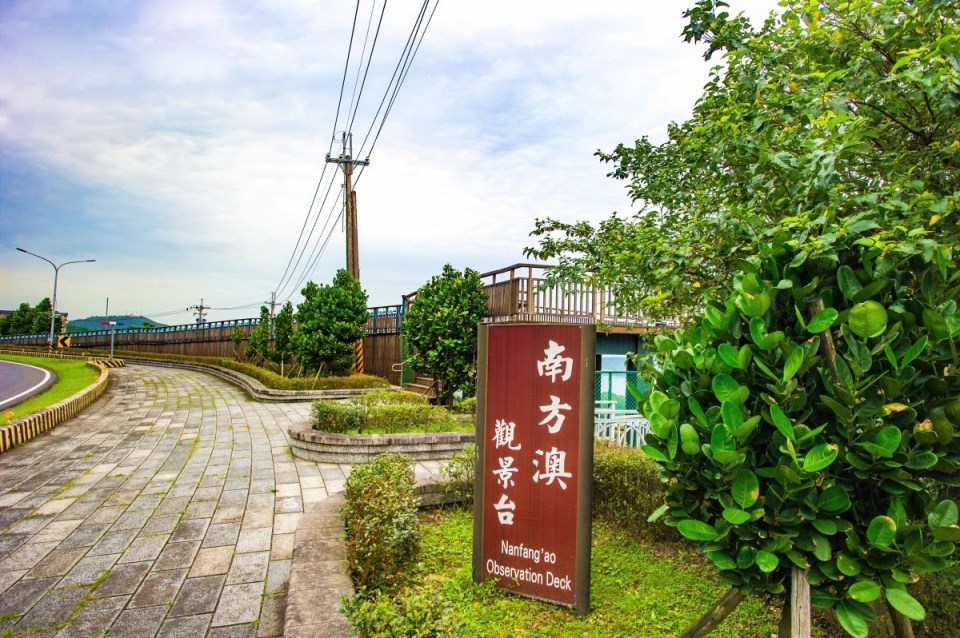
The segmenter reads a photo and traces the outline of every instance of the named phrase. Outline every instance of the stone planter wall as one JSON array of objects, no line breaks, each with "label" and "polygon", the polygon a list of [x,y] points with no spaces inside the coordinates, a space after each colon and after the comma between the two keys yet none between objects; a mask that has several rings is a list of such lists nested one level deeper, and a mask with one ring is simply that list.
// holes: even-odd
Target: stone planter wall
[{"label": "stone planter wall", "polygon": [[354,435],[335,434],[316,431],[308,424],[291,425],[288,430],[294,455],[300,458],[325,463],[366,463],[378,455],[386,453],[403,453],[417,461],[448,459],[475,441],[475,434],[471,432],[437,433],[428,434]]}]

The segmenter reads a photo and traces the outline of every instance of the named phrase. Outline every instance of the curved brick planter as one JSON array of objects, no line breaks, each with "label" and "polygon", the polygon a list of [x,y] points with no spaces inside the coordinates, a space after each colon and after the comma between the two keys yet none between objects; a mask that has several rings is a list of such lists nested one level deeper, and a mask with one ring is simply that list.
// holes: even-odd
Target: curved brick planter
[{"label": "curved brick planter", "polygon": [[378,455],[386,453],[402,453],[418,461],[442,459],[448,459],[475,441],[475,434],[471,432],[437,433],[428,434],[354,435],[335,434],[316,431],[309,424],[291,425],[288,430],[294,455],[303,459],[327,463],[363,463],[371,460]]},{"label": "curved brick planter", "polygon": [[25,442],[57,426],[62,422],[75,416],[84,408],[91,404],[105,392],[109,379],[107,367],[102,361],[90,360],[86,364],[100,371],[98,379],[90,386],[70,397],[38,412],[16,420],[11,423],[0,428],[0,453]]}]

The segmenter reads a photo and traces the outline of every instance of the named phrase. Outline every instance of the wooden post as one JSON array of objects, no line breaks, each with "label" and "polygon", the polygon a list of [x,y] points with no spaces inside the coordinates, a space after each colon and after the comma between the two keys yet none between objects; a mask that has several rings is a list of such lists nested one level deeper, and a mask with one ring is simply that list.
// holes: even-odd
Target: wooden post
[{"label": "wooden post", "polygon": [[[827,361],[831,374],[832,379],[835,384],[840,384],[840,379],[839,372],[836,363],[836,352],[832,336],[832,332],[829,328],[820,334],[821,338],[821,351]],[[824,305],[821,297],[814,297],[807,300],[808,310],[811,317],[824,309]]]},{"label": "wooden post", "polygon": [[891,619],[894,630],[894,633],[897,638],[914,638],[914,634],[911,621],[897,611],[887,603],[888,612]]},{"label": "wooden post", "polygon": [[694,624],[690,626],[681,634],[679,638],[702,638],[715,629],[739,604],[746,597],[738,588],[730,587],[712,608],[698,619]]},{"label": "wooden post", "polygon": [[806,571],[796,566],[791,566],[791,582],[789,606],[790,610],[790,638],[811,638],[811,614],[810,587],[806,577]]}]

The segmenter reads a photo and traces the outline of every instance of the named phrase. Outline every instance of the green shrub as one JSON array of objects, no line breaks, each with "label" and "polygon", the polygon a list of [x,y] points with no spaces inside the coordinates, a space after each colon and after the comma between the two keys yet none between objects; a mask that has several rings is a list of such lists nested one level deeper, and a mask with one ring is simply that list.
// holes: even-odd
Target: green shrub
[{"label": "green shrub", "polygon": [[378,592],[371,594],[359,594],[346,601],[342,612],[352,620],[354,634],[360,638],[389,636],[397,638],[415,638],[452,635],[459,632],[451,617],[451,604],[430,592],[413,592],[407,591],[396,597]]},{"label": "green shrub", "polygon": [[477,456],[476,445],[470,444],[463,450],[454,454],[447,465],[443,466],[440,471],[446,490],[455,493],[464,501],[471,501],[473,494]]},{"label": "green shrub", "polygon": [[434,426],[451,421],[445,409],[435,406],[408,404],[378,404],[370,407],[362,431],[391,434],[416,430],[429,431],[442,431],[433,429]]},{"label": "green shrub", "polygon": [[354,402],[368,409],[373,406],[378,405],[428,405],[428,400],[423,396],[409,391],[381,390],[382,391],[370,392],[356,398]]},{"label": "green shrub", "polygon": [[477,401],[476,397],[467,397],[455,402],[453,408],[454,412],[462,414],[471,414],[475,415],[477,410]]},{"label": "green shrub", "polygon": [[363,409],[352,404],[321,400],[314,402],[312,407],[313,423],[313,428],[320,431],[331,433],[343,434],[361,427],[365,414]]},{"label": "green shrub", "polygon": [[645,539],[667,541],[681,538],[676,531],[660,522],[648,523],[647,517],[663,503],[663,487],[659,479],[659,466],[641,451],[633,448],[615,446],[609,443],[595,442],[593,466],[594,478],[594,516],[606,519]]},{"label": "green shrub", "polygon": [[350,570],[358,590],[395,592],[403,585],[418,560],[420,547],[420,532],[411,459],[398,453],[378,456],[371,464],[355,466],[346,483],[343,517],[345,522],[347,554]]}]

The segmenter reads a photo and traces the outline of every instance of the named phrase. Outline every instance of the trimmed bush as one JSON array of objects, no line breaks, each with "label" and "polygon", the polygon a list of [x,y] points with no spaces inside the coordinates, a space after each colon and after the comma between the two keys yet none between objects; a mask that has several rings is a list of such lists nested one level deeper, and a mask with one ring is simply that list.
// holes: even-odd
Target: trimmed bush
[{"label": "trimmed bush", "polygon": [[438,430],[435,426],[448,423],[452,420],[444,409],[436,406],[407,404],[381,404],[371,406],[367,414],[367,418],[362,429],[366,432],[372,432],[389,434],[421,430],[427,432],[442,431],[443,427]]},{"label": "trimmed bush", "polygon": [[360,428],[365,417],[365,411],[361,408],[349,403],[342,403],[331,401],[315,401],[312,406],[313,424],[314,429],[324,432],[342,434]]},{"label": "trimmed bush", "polygon": [[663,487],[659,479],[659,467],[643,452],[633,448],[621,447],[598,441],[595,445],[593,465],[594,479],[594,503],[593,514],[623,527],[630,532],[644,539],[662,541],[671,541],[681,538],[676,531],[660,522],[648,523],[647,517],[663,503]]},{"label": "trimmed bush", "polygon": [[448,463],[440,469],[446,491],[455,493],[463,501],[472,502],[476,469],[477,453],[475,444],[470,444],[461,451],[454,454]]},{"label": "trimmed bush", "polygon": [[428,405],[427,397],[407,391],[383,390],[381,391],[367,393],[362,396],[355,398],[354,402],[368,409],[373,406],[378,405]]},{"label": "trimmed bush", "polygon": [[424,637],[456,635],[459,629],[451,617],[451,604],[442,598],[431,593],[409,592],[404,595],[394,597],[380,592],[356,595],[345,602],[342,612],[352,621],[354,634],[361,638],[378,638],[383,636],[419,638]]},{"label": "trimmed bush", "polygon": [[476,397],[467,397],[456,402],[453,407],[453,411],[460,414],[470,414],[475,415],[477,410],[477,401]]},{"label": "trimmed bush", "polygon": [[368,464],[355,466],[346,482],[345,505],[342,511],[346,529],[347,558],[356,588],[362,592],[384,591],[391,594],[401,587],[419,559],[420,535],[412,461],[403,454],[384,454]]}]

